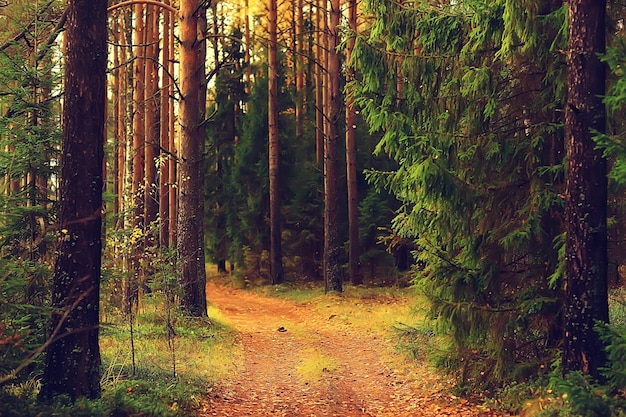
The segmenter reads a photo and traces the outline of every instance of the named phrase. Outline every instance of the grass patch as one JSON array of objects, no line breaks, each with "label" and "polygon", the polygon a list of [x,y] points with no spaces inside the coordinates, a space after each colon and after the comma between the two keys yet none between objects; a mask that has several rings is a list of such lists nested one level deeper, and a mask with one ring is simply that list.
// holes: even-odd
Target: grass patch
[{"label": "grass patch", "polygon": [[[158,296],[146,301],[141,313],[137,315],[134,327],[135,365],[135,376],[148,379],[169,377],[188,383],[192,381],[202,381],[206,385],[218,380],[233,369],[236,360],[232,348],[234,341],[234,335],[227,326],[212,317],[208,319],[190,319],[174,313],[169,322]],[[114,382],[120,377],[133,377],[130,332],[129,324],[121,321],[103,326],[100,345],[106,371],[104,382],[110,381]]]},{"label": "grass patch", "polygon": [[308,349],[302,352],[302,357],[300,365],[296,369],[298,376],[305,382],[314,382],[323,378],[324,374],[334,371],[337,367],[337,365],[333,358],[325,355],[316,349]]},{"label": "grass patch", "polygon": [[410,288],[384,287],[369,287],[345,285],[343,294],[324,294],[324,290],[321,284],[308,284],[304,285],[284,284],[275,286],[266,286],[256,289],[265,295],[285,299],[299,303],[307,304],[329,319],[346,325],[370,330],[379,333],[388,334],[396,324],[401,323],[412,325],[422,321],[424,316],[422,312],[425,301]]},{"label": "grass patch", "polygon": [[202,319],[189,318],[173,312],[168,319],[161,296],[157,293],[143,299],[141,312],[136,316],[134,326],[134,368],[129,324],[119,316],[109,315],[100,332],[100,346],[102,361],[102,398],[94,401],[81,399],[74,403],[62,398],[50,405],[37,403],[37,396],[40,388],[38,380],[6,387],[0,390],[0,417],[44,416],[59,417],[95,417],[99,416],[116,417],[132,416],[137,417],[174,417],[194,415],[200,406],[200,401],[214,383],[233,371],[240,358],[234,348],[236,334],[218,318]]}]

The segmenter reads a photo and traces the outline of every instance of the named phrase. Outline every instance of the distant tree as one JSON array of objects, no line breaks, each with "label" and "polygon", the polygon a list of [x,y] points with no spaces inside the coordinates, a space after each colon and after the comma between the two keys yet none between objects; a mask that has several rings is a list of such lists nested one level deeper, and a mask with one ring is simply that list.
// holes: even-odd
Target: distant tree
[{"label": "distant tree", "polygon": [[606,358],[603,344],[594,328],[596,321],[608,322],[607,237],[607,161],[594,140],[594,132],[606,132],[606,110],[601,98],[605,95],[606,68],[599,55],[605,53],[605,37],[606,1],[596,0],[569,0],[569,45],[567,53],[567,74],[568,96],[565,114],[565,131],[568,165],[565,203],[566,231],[567,235],[565,257],[565,285],[563,367],[565,372],[578,370],[598,378]]},{"label": "distant tree", "polygon": [[95,398],[100,396],[101,363],[99,345],[99,297],[102,241],[101,232],[103,209],[102,205],[107,49],[107,0],[69,0],[68,6],[67,29],[65,33],[65,87],[63,119],[63,136],[61,158],[60,209],[58,222],[60,237],[52,290],[52,306],[56,309],[51,323],[53,343],[48,347],[40,397],[46,399],[67,394],[72,400],[81,397]]},{"label": "distant tree", "polygon": [[305,60],[305,50],[304,45],[305,41],[304,30],[305,32],[304,4],[304,0],[297,0],[293,2],[294,12],[294,19],[295,31],[294,41],[296,45],[294,49],[295,61],[295,113],[296,131],[295,135],[297,140],[300,141],[303,139],[306,108]]},{"label": "distant tree", "polygon": [[241,130],[240,125],[241,113],[240,104],[245,98],[243,78],[244,70],[243,55],[241,46],[242,32],[236,28],[224,42],[224,58],[216,73],[214,94],[215,100],[213,113],[207,124],[208,138],[206,188],[206,207],[207,217],[206,236],[208,255],[211,261],[216,263],[218,272],[226,272],[226,260],[231,259],[233,248],[231,236],[237,228],[228,227],[228,223],[235,221],[239,210],[243,208],[235,189],[230,188],[229,178],[236,162],[234,158],[235,148],[241,143]]}]

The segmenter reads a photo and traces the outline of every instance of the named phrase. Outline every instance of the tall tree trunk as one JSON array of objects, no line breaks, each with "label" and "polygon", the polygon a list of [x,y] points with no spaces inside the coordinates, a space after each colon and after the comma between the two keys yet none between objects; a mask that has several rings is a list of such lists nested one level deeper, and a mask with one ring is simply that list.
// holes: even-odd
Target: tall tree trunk
[{"label": "tall tree trunk", "polygon": [[295,12],[295,38],[296,44],[295,53],[296,57],[295,59],[296,73],[295,77],[296,83],[296,100],[295,107],[296,129],[296,137],[297,143],[301,142],[303,135],[305,108],[305,83],[304,60],[304,23],[303,0],[298,0],[294,2]]},{"label": "tall tree trunk", "polygon": [[[124,230],[126,223],[125,214],[127,194],[127,141],[128,137],[127,132],[128,91],[129,67],[126,63],[128,55],[124,44],[128,44],[126,40],[126,18],[129,9],[121,9],[116,11],[111,20],[113,24],[113,37],[115,45],[114,50],[114,82],[112,94],[114,101],[114,136],[115,150],[113,171],[115,200],[114,199],[115,230]],[[128,257],[128,251],[120,245],[114,248],[115,252],[116,266],[122,271],[127,273]]]},{"label": "tall tree trunk", "polygon": [[[145,77],[144,67],[146,54],[145,45],[145,5],[137,3],[134,7],[135,14],[134,18],[135,24],[133,47],[134,62],[133,67],[133,142],[132,157],[132,192],[133,204],[132,225],[134,229],[144,230],[144,198],[145,158]],[[139,284],[142,280],[142,272],[140,264],[143,245],[137,242],[131,250],[129,270],[130,274],[124,285],[124,310],[127,314],[131,314],[139,299]]]},{"label": "tall tree trunk", "polygon": [[[357,170],[357,153],[356,130],[357,116],[353,98],[346,97],[346,153],[347,175],[348,209],[349,239],[349,272],[353,286],[362,284],[362,277],[360,269],[360,250],[359,227],[358,193]],[[348,23],[351,30],[356,31],[357,27],[357,7],[356,0],[349,0],[348,9]],[[347,54],[347,61],[350,61],[351,56],[355,41],[353,37],[348,41]],[[354,80],[354,70],[350,68],[348,71],[348,82]]]},{"label": "tall tree trunk", "polygon": [[202,249],[201,263],[198,267],[198,279],[202,284],[199,289],[200,291],[200,296],[204,301],[204,308],[206,311],[206,279],[207,281],[204,247],[205,249],[205,237],[204,233],[205,227],[204,223],[205,213],[205,145],[207,141],[207,135],[205,126],[206,116],[207,94],[208,90],[206,69],[208,26],[208,17],[207,19],[208,6],[206,2],[202,2],[198,14],[197,36],[199,44],[199,52],[198,52],[200,64],[200,87],[198,91],[198,105],[200,113],[199,118],[199,143],[201,159],[199,166],[198,179],[197,183],[199,195],[197,202],[197,211],[200,218],[198,234],[198,247]]},{"label": "tall tree trunk", "polygon": [[605,51],[605,31],[606,1],[596,0],[569,0],[569,44],[567,58],[568,97],[565,118],[566,149],[568,162],[565,209],[567,235],[566,246],[566,272],[564,313],[565,329],[563,356],[563,367],[565,372],[578,370],[598,378],[606,357],[603,345],[594,329],[595,321],[608,321],[607,254],[607,164],[601,150],[596,148],[592,130],[605,132],[606,114],[602,100],[605,90],[606,70],[598,55]]},{"label": "tall tree trunk", "polygon": [[168,120],[169,122],[169,149],[171,154],[169,174],[169,223],[168,227],[169,241],[169,245],[173,247],[177,247],[178,209],[178,154],[176,124],[176,118],[174,112],[174,105],[173,103],[175,90],[174,87],[174,58],[175,38],[173,30],[173,17],[172,20],[172,26],[169,39],[170,60],[167,65],[168,71],[170,77],[168,85],[168,94],[170,99],[169,114]]},{"label": "tall tree trunk", "polygon": [[42,398],[49,399],[64,394],[73,399],[81,397],[96,398],[100,396],[101,361],[99,347],[99,298],[102,243],[101,239],[104,142],[106,97],[105,91],[107,56],[107,2],[103,0],[80,1],[70,0],[68,4],[68,14],[65,37],[65,55],[66,59],[61,168],[59,225],[61,234],[55,268],[52,293],[52,304],[56,311],[52,317],[52,338],[56,340],[48,347],[41,393]]},{"label": "tall tree trunk", "polygon": [[244,91],[247,95],[250,93],[251,85],[252,68],[251,61],[251,41],[249,15],[249,0],[244,0],[244,12],[245,16],[244,21],[244,61],[245,65],[244,76]]},{"label": "tall tree trunk", "polygon": [[155,160],[159,155],[159,86],[158,74],[159,40],[159,9],[152,5],[146,5],[146,59],[142,61],[144,65],[145,93],[145,161],[144,196],[144,213],[145,231],[148,245],[156,244],[151,228],[152,224],[157,220],[159,209],[158,205],[157,172]]},{"label": "tall tree trunk", "polygon": [[323,167],[324,139],[324,105],[323,101],[324,93],[323,94],[325,76],[326,62],[324,50],[325,50],[325,40],[323,23],[323,19],[326,15],[325,5],[323,10],[322,5],[326,3],[326,0],[316,0],[316,37],[315,35],[316,45],[315,86],[315,101],[316,127],[315,132],[316,154],[316,159],[318,166]]},{"label": "tall tree trunk", "polygon": [[145,169],[145,76],[144,68],[146,52],[145,43],[145,5],[141,4],[136,4],[134,8],[135,12],[135,26],[133,44],[134,61],[133,66],[133,81],[134,85],[133,90],[133,173],[132,190],[134,201],[134,213],[133,226],[142,228],[144,224],[144,212],[143,189]]},{"label": "tall tree trunk", "polygon": [[339,41],[338,27],[341,13],[340,8],[340,0],[330,0],[330,6],[328,53],[328,76],[329,84],[327,89],[330,103],[330,113],[328,121],[328,134],[325,139],[325,153],[324,158],[325,162],[324,183],[325,205],[324,210],[324,265],[325,287],[326,291],[342,292],[341,244],[339,233],[339,190],[338,186],[340,177],[339,142],[339,121],[341,117],[341,102],[339,87],[340,77],[339,56],[336,49]]},{"label": "tall tree trunk", "polygon": [[[162,49],[162,59],[161,63],[163,70],[163,74],[161,82],[160,99],[160,146],[164,156],[159,167],[159,244],[161,248],[167,247],[170,241],[169,228],[170,207],[169,202],[169,194],[172,190],[169,175],[170,170],[173,163],[170,151],[170,135],[174,134],[169,130],[170,126],[169,120],[171,99],[169,93],[169,84],[173,82],[167,71],[170,59],[171,13],[165,10],[163,14]],[[169,4],[169,0],[166,0],[166,4]]]},{"label": "tall tree trunk", "polygon": [[204,161],[200,120],[201,113],[199,101],[199,93],[203,79],[201,66],[205,64],[200,59],[200,43],[198,39],[198,12],[201,10],[199,0],[180,0],[180,83],[181,97],[179,113],[181,132],[179,171],[180,175],[179,187],[178,240],[177,245],[180,276],[183,293],[180,306],[188,314],[199,317],[207,315],[204,274],[205,262],[204,245],[201,238],[204,213],[198,211],[203,195],[201,187]]},{"label": "tall tree trunk", "polygon": [[280,148],[278,126],[278,69],[277,46],[277,0],[269,0],[268,29],[269,34],[268,51],[268,107],[269,141],[270,223],[270,274],[272,284],[280,284],[283,280],[282,250],[281,239],[281,217],[280,208],[281,204],[280,191]]}]

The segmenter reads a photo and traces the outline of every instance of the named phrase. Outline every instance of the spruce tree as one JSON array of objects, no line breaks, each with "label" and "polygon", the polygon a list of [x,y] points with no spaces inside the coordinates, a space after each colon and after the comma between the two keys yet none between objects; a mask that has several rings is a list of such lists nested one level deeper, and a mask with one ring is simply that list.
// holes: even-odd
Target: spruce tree
[{"label": "spruce tree", "polygon": [[392,224],[399,236],[413,239],[419,250],[415,281],[431,301],[431,313],[452,343],[445,363],[458,369],[461,382],[479,384],[538,372],[549,364],[560,339],[558,252],[562,227],[563,154],[562,111],[564,100],[564,64],[558,49],[562,47],[564,15],[560,2],[540,1],[533,10],[507,1],[468,0],[449,4],[420,1],[408,5],[386,0],[369,0],[366,9],[375,16],[367,33],[358,37],[351,61],[357,68],[361,81],[353,83],[354,95],[372,130],[384,132],[375,152],[388,155],[399,163],[396,170],[370,172],[370,183],[389,190],[403,203]]}]

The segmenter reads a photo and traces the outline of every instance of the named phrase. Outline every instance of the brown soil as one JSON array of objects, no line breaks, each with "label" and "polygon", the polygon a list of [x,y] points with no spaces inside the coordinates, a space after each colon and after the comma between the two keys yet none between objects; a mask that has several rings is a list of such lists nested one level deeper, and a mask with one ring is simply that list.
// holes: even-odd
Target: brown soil
[{"label": "brown soil", "polygon": [[[202,416],[339,416],[343,417],[376,416],[493,416],[497,414],[449,394],[449,386],[425,366],[403,360],[388,338],[363,326],[353,326],[346,320],[340,320],[330,312],[327,313],[312,305],[273,298],[209,282],[207,289],[210,304],[216,306],[225,320],[239,332],[239,341],[243,356],[241,363],[229,377],[222,380],[212,388],[202,408]],[[307,356],[312,353],[334,364],[307,378],[299,370]]]}]

